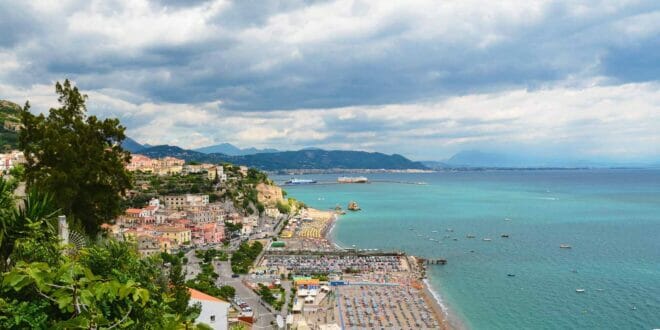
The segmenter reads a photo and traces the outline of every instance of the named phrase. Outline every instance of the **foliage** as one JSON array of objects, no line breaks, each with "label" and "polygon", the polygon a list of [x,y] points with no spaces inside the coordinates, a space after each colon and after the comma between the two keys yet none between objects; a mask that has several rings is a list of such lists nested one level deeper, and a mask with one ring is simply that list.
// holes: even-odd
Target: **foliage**
[{"label": "foliage", "polygon": [[25,166],[21,164],[17,164],[10,169],[9,174],[11,176],[16,180],[19,181],[24,181],[25,177]]},{"label": "foliage", "polygon": [[251,266],[254,262],[263,249],[263,246],[260,242],[256,241],[251,244],[251,245],[246,242],[240,243],[238,250],[233,253],[231,257],[231,265],[233,273],[242,274],[246,274]]},{"label": "foliage", "polygon": [[173,329],[194,319],[199,313],[198,307],[188,307],[189,296],[180,272],[170,272],[169,279],[164,275],[161,258],[141,259],[133,246],[127,243],[109,240],[81,250],[75,255],[62,254],[58,260],[49,262],[37,261],[30,262],[20,261],[9,271],[4,273],[0,290],[0,328],[48,328],[108,328],[114,326],[131,329]]},{"label": "foliage", "polygon": [[260,283],[259,284],[259,289],[257,293],[259,294],[262,300],[271,305],[272,305],[276,302],[276,298],[275,297],[272,293],[270,289],[266,286]]},{"label": "foliage", "polygon": [[8,101],[0,100],[0,152],[4,152],[12,150],[17,149],[18,145],[18,134],[13,130],[9,129],[5,129],[4,124],[6,121],[15,123],[20,122],[20,115],[21,107],[14,103]]},{"label": "foliage", "polygon": [[219,276],[214,270],[211,262],[202,263],[201,267],[201,271],[194,280],[190,280],[185,284],[189,287],[213,296],[227,300],[233,298],[235,294],[235,288],[228,286],[216,287],[215,281]]},{"label": "foliage", "polygon": [[6,271],[10,266],[9,259],[14,260],[29,259],[56,255],[57,253],[51,245],[35,244],[30,243],[55,235],[55,217],[58,210],[54,208],[50,195],[30,191],[19,208],[13,198],[11,185],[0,177],[0,270]]},{"label": "foliage", "polygon": [[242,227],[242,223],[234,224],[230,222],[225,222],[225,228],[229,233],[237,232],[241,231]]},{"label": "foliage", "polygon": [[202,259],[204,263],[209,263],[214,260],[213,259],[217,257],[219,261],[226,261],[228,260],[228,256],[226,252],[221,250],[211,249],[207,249],[209,250],[196,250],[195,253],[198,258]]},{"label": "foliage", "polygon": [[289,204],[289,203],[282,201],[277,201],[277,202],[276,206],[280,213],[285,214],[289,214],[291,211],[291,207]]},{"label": "foliage", "polygon": [[24,151],[27,163],[25,171],[28,186],[51,194],[58,206],[89,234],[93,236],[100,231],[100,224],[117,216],[122,211],[118,195],[123,195],[130,186],[130,176],[123,166],[130,160],[130,154],[121,148],[121,142],[125,139],[124,128],[117,119],[100,120],[95,116],[86,116],[86,97],[66,79],[63,84],[57,83],[55,87],[61,107],[50,109],[48,116],[31,114],[27,102],[21,114],[21,122],[24,127],[19,133],[19,148]]}]

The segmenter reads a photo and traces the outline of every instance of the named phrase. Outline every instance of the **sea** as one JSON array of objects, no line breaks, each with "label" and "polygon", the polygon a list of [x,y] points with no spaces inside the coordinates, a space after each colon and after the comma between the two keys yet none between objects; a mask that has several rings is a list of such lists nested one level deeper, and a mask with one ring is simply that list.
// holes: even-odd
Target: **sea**
[{"label": "sea", "polygon": [[[660,169],[590,169],[586,170],[520,170],[450,171],[431,173],[383,173],[367,175],[371,184],[336,184],[337,174],[301,175],[295,178],[319,180],[317,184],[284,187],[288,194],[318,209],[331,209],[338,205],[345,209],[349,201],[356,201],[363,210],[341,215],[330,234],[339,246],[363,249],[397,250],[427,258],[445,258],[447,265],[430,265],[428,269],[429,282],[443,305],[447,308],[455,325],[471,329],[660,329]],[[291,177],[275,176],[276,182],[281,184]],[[559,248],[564,243],[572,248]]]}]

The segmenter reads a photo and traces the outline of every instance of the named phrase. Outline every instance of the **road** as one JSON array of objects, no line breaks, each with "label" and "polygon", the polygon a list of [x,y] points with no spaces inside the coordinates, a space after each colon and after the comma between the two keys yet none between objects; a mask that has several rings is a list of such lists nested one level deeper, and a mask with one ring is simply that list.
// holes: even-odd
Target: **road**
[{"label": "road", "polygon": [[236,296],[251,306],[255,316],[256,322],[252,327],[256,329],[271,329],[276,328],[270,324],[275,322],[277,314],[273,313],[265,303],[261,301],[260,297],[241,282],[245,275],[242,275],[238,278],[232,278],[231,266],[229,261],[223,262],[214,262],[215,271],[219,274],[216,285],[230,285],[236,289]]}]

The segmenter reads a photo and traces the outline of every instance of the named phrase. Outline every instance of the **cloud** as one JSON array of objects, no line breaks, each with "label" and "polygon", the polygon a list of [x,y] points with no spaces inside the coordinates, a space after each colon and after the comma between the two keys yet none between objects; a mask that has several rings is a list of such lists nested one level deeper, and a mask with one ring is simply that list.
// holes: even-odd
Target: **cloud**
[{"label": "cloud", "polygon": [[0,6],[0,95],[21,102],[28,99],[45,110],[51,103],[53,81],[71,78],[90,95],[90,108],[95,114],[120,117],[132,136],[143,142],[179,144],[188,147],[227,141],[246,146],[294,148],[312,145],[333,148],[359,148],[401,153],[419,158],[441,158],[463,147],[550,146],[579,153],[632,157],[658,154],[658,148],[648,143],[657,140],[658,117],[648,110],[657,105],[657,90],[660,67],[658,35],[660,31],[660,4],[654,1],[496,1],[362,1],[332,0],[324,1],[128,0],[7,1]]}]

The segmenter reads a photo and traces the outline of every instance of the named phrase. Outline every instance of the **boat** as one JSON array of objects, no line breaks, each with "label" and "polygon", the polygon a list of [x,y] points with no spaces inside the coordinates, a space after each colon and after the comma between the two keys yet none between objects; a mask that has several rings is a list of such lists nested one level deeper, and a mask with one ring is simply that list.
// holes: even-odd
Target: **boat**
[{"label": "boat", "polygon": [[514,277],[517,275],[513,274],[510,273],[506,275],[509,277]]},{"label": "boat", "polygon": [[453,229],[449,228],[447,228],[446,231],[449,232],[453,232]]},{"label": "boat", "polygon": [[476,236],[471,234],[469,234],[465,236],[467,237],[465,238],[475,238]]},{"label": "boat", "polygon": [[317,183],[317,181],[316,180],[304,179],[300,179],[292,178],[292,179],[285,182],[285,184],[289,185],[293,185],[312,184]]},{"label": "boat", "polygon": [[509,238],[509,234],[501,234],[501,237],[504,238]]},{"label": "boat", "polygon": [[571,245],[567,244],[560,244],[560,248],[565,249],[570,249],[572,248]]},{"label": "boat", "polygon": [[483,241],[492,241],[492,239],[490,238],[483,238]]},{"label": "boat", "polygon": [[361,176],[359,177],[338,177],[337,182],[340,183],[368,183],[368,179],[365,177]]},{"label": "boat", "polygon": [[580,288],[579,288],[575,290],[577,293],[583,293],[587,290]]}]

